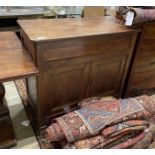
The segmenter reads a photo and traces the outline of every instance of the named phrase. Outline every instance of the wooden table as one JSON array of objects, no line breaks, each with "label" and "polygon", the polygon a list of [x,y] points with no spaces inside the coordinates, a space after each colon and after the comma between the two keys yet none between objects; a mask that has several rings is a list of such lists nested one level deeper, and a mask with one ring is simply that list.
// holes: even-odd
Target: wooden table
[{"label": "wooden table", "polygon": [[68,19],[20,20],[18,22],[21,28],[22,43],[32,57],[34,64],[39,68],[39,73],[37,77],[27,78],[27,84],[29,99],[29,105],[30,113],[32,116],[32,122],[35,128],[39,130],[47,126],[51,121],[54,118],[77,108],[77,103],[83,99],[94,96],[112,96],[121,97],[125,82],[130,61],[137,36],[138,30],[127,28],[121,25],[119,21],[111,18],[97,17],[92,18]]},{"label": "wooden table", "polygon": [[16,145],[16,140],[13,129],[9,113],[6,102],[4,98],[5,94],[5,90],[3,84],[1,83],[8,81],[16,79],[23,78],[33,75],[35,75],[38,71],[31,59],[27,54],[27,52],[23,49],[21,44],[18,38],[15,33],[11,32],[1,32],[0,35],[1,40],[0,43],[0,91],[0,148],[8,148],[13,146]]}]

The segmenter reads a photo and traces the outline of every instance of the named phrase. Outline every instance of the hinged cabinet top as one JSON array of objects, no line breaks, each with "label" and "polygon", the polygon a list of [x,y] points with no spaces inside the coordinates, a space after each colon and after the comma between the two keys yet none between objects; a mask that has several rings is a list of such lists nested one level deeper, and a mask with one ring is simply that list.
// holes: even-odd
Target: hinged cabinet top
[{"label": "hinged cabinet top", "polygon": [[21,28],[26,34],[31,41],[39,42],[40,41],[54,40],[72,38],[82,37],[99,35],[103,35],[119,33],[138,31],[138,30],[125,27],[126,26],[121,25],[121,22],[113,18],[101,17],[87,17],[83,18],[76,18],[56,19],[47,19],[27,20],[19,20],[18,23]]}]

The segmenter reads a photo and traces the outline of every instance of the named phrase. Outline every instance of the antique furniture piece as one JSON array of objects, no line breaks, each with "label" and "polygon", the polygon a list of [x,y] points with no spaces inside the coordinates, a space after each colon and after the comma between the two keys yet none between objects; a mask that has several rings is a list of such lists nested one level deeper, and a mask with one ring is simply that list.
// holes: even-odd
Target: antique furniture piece
[{"label": "antique furniture piece", "polygon": [[13,128],[10,117],[6,102],[4,98],[5,92],[4,85],[3,87],[2,82],[4,82],[20,78],[24,78],[33,75],[35,75],[38,71],[31,59],[27,54],[27,52],[23,49],[21,44],[18,38],[15,33],[11,32],[1,32],[0,35],[0,40],[1,38],[0,45],[0,93],[0,148],[8,148],[14,146],[16,143],[16,139],[14,133]]},{"label": "antique furniture piece", "polygon": [[135,54],[132,61],[133,63],[132,69],[131,70],[129,74],[129,79],[127,85],[125,96],[136,96],[142,94],[154,94],[155,92],[155,22],[147,22],[149,23],[144,23],[142,26],[142,31],[139,37],[136,48],[135,49]]},{"label": "antique furniture piece", "polygon": [[77,103],[85,98],[95,96],[104,96],[108,95],[112,96],[121,97],[130,60],[138,31],[133,29],[128,29],[121,25],[118,20],[100,17],[93,18],[73,19],[68,19],[22,20],[18,21],[21,28],[22,43],[31,56],[35,65],[39,68],[39,73],[37,77],[33,77],[27,78],[27,86],[29,98],[29,109],[35,128],[39,129],[43,128],[49,124],[51,120],[57,116],[77,108]]}]

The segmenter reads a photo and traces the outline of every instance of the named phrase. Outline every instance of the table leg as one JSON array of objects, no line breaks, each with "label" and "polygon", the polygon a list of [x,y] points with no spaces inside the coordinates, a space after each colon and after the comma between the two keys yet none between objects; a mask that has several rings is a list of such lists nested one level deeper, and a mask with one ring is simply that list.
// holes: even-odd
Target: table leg
[{"label": "table leg", "polygon": [[9,148],[16,145],[16,140],[12,124],[8,108],[7,109],[6,101],[4,99],[5,94],[5,90],[4,86],[0,83],[0,148]]}]

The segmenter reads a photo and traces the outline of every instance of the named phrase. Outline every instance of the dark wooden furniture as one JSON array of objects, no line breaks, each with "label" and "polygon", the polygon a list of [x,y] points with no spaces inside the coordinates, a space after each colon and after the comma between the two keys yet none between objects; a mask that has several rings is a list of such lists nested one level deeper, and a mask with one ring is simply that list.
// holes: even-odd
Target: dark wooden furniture
[{"label": "dark wooden furniture", "polygon": [[5,90],[3,85],[1,83],[0,86],[0,149],[3,148],[9,148],[15,145],[16,145],[16,140],[13,129],[11,121],[9,114],[8,107],[7,109],[6,102],[4,100]]},{"label": "dark wooden furniture", "polygon": [[125,96],[135,96],[143,94],[154,94],[155,92],[155,22],[150,22],[148,23],[144,23],[142,26],[142,31],[139,37],[136,48],[135,49],[135,54],[132,61],[133,61],[133,65],[131,70],[130,73],[126,90]]},{"label": "dark wooden furniture", "polygon": [[18,22],[21,28],[21,33],[23,46],[27,49],[39,71],[38,77],[33,77],[27,78],[27,86],[29,98],[29,109],[35,128],[40,129],[48,125],[53,118],[64,113],[77,108],[77,103],[85,98],[93,96],[101,96],[112,95],[117,97],[121,97],[130,60],[138,31],[133,29],[128,29],[121,25],[117,20],[98,17],[96,18],[70,19],[23,20],[19,21]]},{"label": "dark wooden furniture", "polygon": [[16,145],[16,139],[14,133],[13,128],[10,117],[6,102],[4,98],[5,92],[4,86],[2,85],[2,81],[3,82],[20,78],[24,78],[28,76],[35,75],[38,71],[31,59],[27,54],[27,53],[22,47],[22,46],[15,33],[11,32],[1,32],[0,35],[1,40],[0,43],[0,91],[0,148],[9,148],[15,145]]}]

